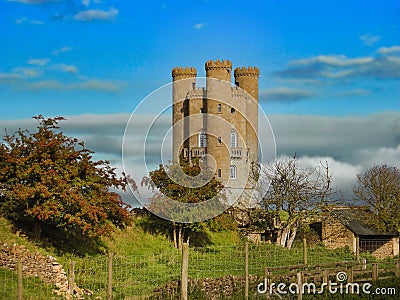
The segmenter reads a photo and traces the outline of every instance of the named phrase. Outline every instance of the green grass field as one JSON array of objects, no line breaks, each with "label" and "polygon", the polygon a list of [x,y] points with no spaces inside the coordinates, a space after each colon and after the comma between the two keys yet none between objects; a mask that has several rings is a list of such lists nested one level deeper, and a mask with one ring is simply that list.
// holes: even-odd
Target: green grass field
[{"label": "green grass field", "polygon": [[[113,255],[112,271],[113,277],[113,299],[140,299],[151,296],[154,289],[169,282],[179,280],[181,269],[181,255],[179,250],[175,249],[170,241],[162,235],[154,235],[144,231],[141,227],[135,224],[125,230],[118,230],[109,238],[104,239],[104,253],[95,255],[75,256],[69,253],[58,255],[56,250],[50,247],[43,248],[38,244],[28,240],[11,232],[8,222],[0,218],[0,242],[24,244],[30,250],[55,256],[69,274],[70,261],[75,261],[75,280],[78,286],[93,294],[91,298],[100,297],[104,299],[106,295],[107,283],[107,251],[111,251]],[[209,232],[211,244],[207,247],[189,249],[189,279],[217,278],[228,275],[245,276],[245,258],[244,243],[236,232]],[[299,242],[292,250],[265,243],[257,245],[249,243],[249,274],[259,276],[263,276],[266,267],[302,264],[303,260],[303,251]],[[351,252],[345,249],[329,250],[321,246],[315,246],[308,249],[308,264],[342,261],[350,261],[355,259]],[[4,269],[0,279],[0,290],[5,290],[10,294],[16,295],[16,284],[14,279],[10,280],[6,278],[16,278],[15,273]],[[27,288],[23,290],[29,298],[35,299],[37,288],[32,288],[33,281],[29,280]],[[51,289],[44,285],[43,291],[51,294]]]},{"label": "green grass field", "polygon": [[[39,279],[34,277],[23,277],[23,291],[22,298],[25,299],[35,300],[52,299],[64,299],[56,296],[52,293],[54,286],[50,284],[45,283]],[[18,283],[17,276],[16,272],[2,268],[0,268],[0,299],[17,299],[17,287]]]}]

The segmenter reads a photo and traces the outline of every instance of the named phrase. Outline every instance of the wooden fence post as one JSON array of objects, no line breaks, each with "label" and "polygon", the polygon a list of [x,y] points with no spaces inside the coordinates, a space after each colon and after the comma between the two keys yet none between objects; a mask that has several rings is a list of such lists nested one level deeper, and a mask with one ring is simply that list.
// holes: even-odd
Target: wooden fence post
[{"label": "wooden fence post", "polygon": [[348,270],[348,281],[346,282],[350,283],[353,283],[354,279],[354,269],[352,265]]},{"label": "wooden fence post", "polygon": [[372,281],[376,281],[378,277],[378,265],[377,263],[373,263],[372,266]]},{"label": "wooden fence post", "polygon": [[69,278],[68,277],[69,285],[69,291],[71,296],[73,297],[74,293],[75,285],[75,276],[74,271],[75,265],[75,261],[72,261],[71,259],[70,263]]},{"label": "wooden fence post", "polygon": [[183,243],[182,246],[182,260],[181,279],[181,300],[188,300],[188,243]]},{"label": "wooden fence post", "polygon": [[362,270],[366,270],[367,268],[367,259],[363,258],[365,259],[362,259]]},{"label": "wooden fence post", "polygon": [[297,299],[300,300],[302,300],[302,294],[303,280],[303,276],[302,272],[298,272],[297,275],[297,285],[299,290],[298,291],[298,295]]},{"label": "wooden fence post", "polygon": [[358,235],[356,238],[356,260],[359,264],[360,260],[360,243]]},{"label": "wooden fence post", "polygon": [[270,299],[270,295],[269,284],[270,280],[269,277],[270,273],[268,268],[265,268],[265,278],[264,283],[266,284],[265,288],[266,292],[266,299]]},{"label": "wooden fence post", "polygon": [[23,280],[22,267],[22,263],[20,262],[18,262],[17,267],[17,298],[18,300],[22,300],[23,298]]},{"label": "wooden fence post", "polygon": [[249,296],[249,277],[248,254],[248,241],[246,241],[245,244],[245,299],[248,300]]},{"label": "wooden fence post", "polygon": [[108,274],[107,279],[108,277],[107,292],[107,300],[111,300],[112,298],[112,274],[113,272],[112,267],[113,255],[111,251],[108,252],[108,256],[107,263],[108,261],[108,266],[107,271],[108,269]]},{"label": "wooden fence post", "polygon": [[306,266],[308,262],[307,259],[307,241],[305,237],[303,237],[303,262]]},{"label": "wooden fence post", "polygon": [[328,273],[327,269],[323,269],[323,283],[327,284],[328,282]]}]

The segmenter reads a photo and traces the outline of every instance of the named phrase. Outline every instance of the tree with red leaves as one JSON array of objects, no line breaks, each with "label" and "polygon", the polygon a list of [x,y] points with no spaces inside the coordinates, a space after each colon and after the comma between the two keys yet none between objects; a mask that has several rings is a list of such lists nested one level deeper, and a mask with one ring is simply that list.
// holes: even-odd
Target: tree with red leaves
[{"label": "tree with red leaves", "polygon": [[122,200],[116,189],[126,189],[126,177],[118,177],[108,161],[93,161],[92,156],[93,152],[85,148],[84,143],[75,138],[68,137],[58,130],[58,123],[66,119],[62,117],[46,118],[40,115],[33,118],[39,122],[38,131],[34,133],[21,129],[13,134],[6,133],[0,146],[0,213],[19,227],[29,231],[39,237],[75,238],[78,236],[90,239],[109,234],[115,227],[123,228],[130,222],[128,207]]}]

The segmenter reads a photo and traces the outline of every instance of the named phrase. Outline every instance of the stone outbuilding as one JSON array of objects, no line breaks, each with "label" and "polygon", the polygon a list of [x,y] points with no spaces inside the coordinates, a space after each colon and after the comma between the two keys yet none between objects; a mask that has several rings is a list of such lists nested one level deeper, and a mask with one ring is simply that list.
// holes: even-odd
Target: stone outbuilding
[{"label": "stone outbuilding", "polygon": [[317,232],[325,246],[330,249],[342,248],[348,246],[355,254],[359,249],[359,252],[369,252],[378,259],[382,259],[388,257],[393,257],[399,255],[399,233],[384,233],[376,230],[370,226],[366,225],[366,221],[371,213],[368,207],[358,206],[340,206],[331,210],[323,221],[311,224],[310,227]]}]

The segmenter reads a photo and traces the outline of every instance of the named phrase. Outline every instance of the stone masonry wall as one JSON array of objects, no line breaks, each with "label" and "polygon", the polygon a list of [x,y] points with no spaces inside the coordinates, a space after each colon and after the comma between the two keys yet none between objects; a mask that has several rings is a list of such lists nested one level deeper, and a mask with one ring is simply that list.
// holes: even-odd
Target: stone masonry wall
[{"label": "stone masonry wall", "polygon": [[393,257],[393,240],[391,239],[385,243],[374,251],[373,250],[372,255],[378,259],[383,259],[389,257]]},{"label": "stone masonry wall", "polygon": [[52,293],[66,297],[66,299],[72,299],[69,291],[68,280],[66,273],[61,264],[52,256],[45,256],[39,253],[32,253],[23,246],[14,244],[13,247],[5,243],[0,245],[0,267],[17,271],[17,265],[20,261],[22,264],[22,271],[24,276],[34,276],[39,278],[45,282],[50,284],[54,284],[56,289]]},{"label": "stone masonry wall", "polygon": [[339,222],[332,218],[330,218],[323,222],[322,229],[322,240],[327,248],[332,249],[341,248],[347,246],[349,246],[352,251],[356,251],[353,248],[353,242],[354,234],[345,226]]}]

